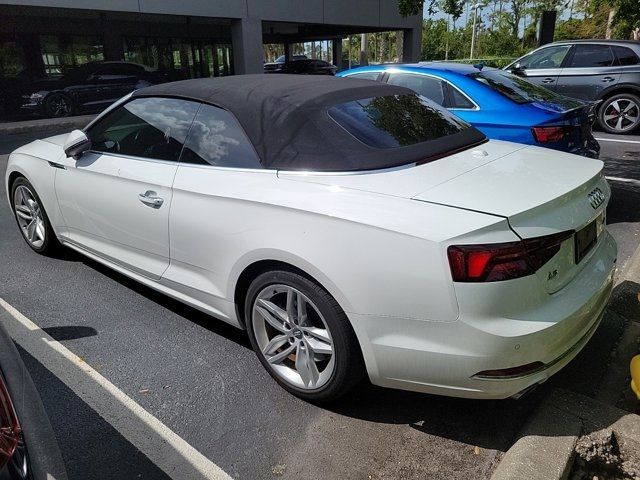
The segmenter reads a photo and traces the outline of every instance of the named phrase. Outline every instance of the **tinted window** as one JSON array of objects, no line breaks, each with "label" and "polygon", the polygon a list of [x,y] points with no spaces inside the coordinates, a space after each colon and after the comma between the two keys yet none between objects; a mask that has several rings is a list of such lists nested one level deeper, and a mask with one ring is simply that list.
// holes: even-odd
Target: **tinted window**
[{"label": "tinted window", "polygon": [[475,108],[475,105],[463,94],[456,88],[450,86],[451,98],[452,103],[451,108],[468,109]]},{"label": "tinted window", "polygon": [[123,154],[156,159],[177,161],[191,124],[198,108],[198,103],[168,98],[140,98],[129,102],[111,112],[92,127],[88,133],[94,151]]},{"label": "tinted window", "polygon": [[388,83],[403,86],[408,88],[423,96],[432,100],[440,105],[444,105],[443,83],[441,80],[425,75],[397,73],[392,73],[389,77]]},{"label": "tinted window", "polygon": [[355,78],[373,80],[377,80],[379,76],[379,72],[363,72],[361,73],[357,73],[348,75],[346,78]]},{"label": "tinted window", "polygon": [[263,168],[256,153],[240,125],[232,114],[222,109],[208,105],[202,105],[193,123],[180,160],[180,162],[228,167],[249,168]]},{"label": "tinted window", "polygon": [[[468,76],[473,78],[515,102],[520,104],[539,101],[546,102],[566,102],[567,99],[551,91],[537,85],[531,83],[526,80],[507,72],[496,70],[488,70],[471,74]],[[580,102],[576,102],[577,107]]]},{"label": "tinted window", "polygon": [[329,109],[328,113],[334,120],[360,141],[371,147],[384,149],[407,146],[433,140],[455,134],[469,128],[468,124],[450,114],[446,110],[438,108],[426,99],[414,94],[375,97],[347,102],[335,106]]},{"label": "tinted window", "polygon": [[568,44],[563,46],[547,47],[532,53],[522,58],[519,62],[522,67],[526,69],[538,69],[559,68],[568,52],[571,47]]},{"label": "tinted window", "polygon": [[635,52],[629,48],[625,47],[618,46],[614,46],[613,48],[617,57],[619,64],[623,66],[631,65],[635,65],[640,63],[639,59]]},{"label": "tinted window", "polygon": [[605,67],[613,65],[614,61],[614,57],[610,47],[606,45],[579,44],[575,46],[575,51],[571,60],[569,67],[574,68]]}]

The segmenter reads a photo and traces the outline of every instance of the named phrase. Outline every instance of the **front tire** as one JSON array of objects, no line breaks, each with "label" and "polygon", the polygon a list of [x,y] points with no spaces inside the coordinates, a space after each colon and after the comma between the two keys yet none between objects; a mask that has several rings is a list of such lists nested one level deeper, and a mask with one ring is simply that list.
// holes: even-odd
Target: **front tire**
[{"label": "front tire", "polygon": [[607,133],[618,134],[630,134],[640,126],[640,97],[629,93],[622,93],[611,97],[605,100],[599,109],[598,118],[600,127]]},{"label": "front tire", "polygon": [[343,395],[363,377],[365,370],[359,345],[346,315],[330,294],[314,281],[296,273],[280,270],[262,273],[252,282],[248,290],[245,303],[245,320],[251,344],[259,359],[268,372],[284,389],[305,400],[323,402],[331,401]]},{"label": "front tire", "polygon": [[12,209],[16,220],[24,239],[31,248],[38,253],[43,254],[50,254],[59,248],[59,243],[57,239],[41,201],[32,185],[24,177],[20,177],[12,183],[11,189]]}]

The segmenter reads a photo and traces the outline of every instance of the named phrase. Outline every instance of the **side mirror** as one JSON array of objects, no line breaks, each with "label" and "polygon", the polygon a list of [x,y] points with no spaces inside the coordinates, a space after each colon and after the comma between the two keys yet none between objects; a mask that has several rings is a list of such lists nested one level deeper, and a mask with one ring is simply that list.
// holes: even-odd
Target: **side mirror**
[{"label": "side mirror", "polygon": [[525,70],[525,67],[522,66],[520,62],[516,62],[518,63],[513,64],[511,68],[511,72],[516,75],[523,74]]},{"label": "side mirror", "polygon": [[72,157],[77,158],[81,156],[84,152],[88,151],[91,147],[91,141],[86,135],[84,131],[80,130],[73,130],[67,137],[64,144],[64,151],[67,157]]}]

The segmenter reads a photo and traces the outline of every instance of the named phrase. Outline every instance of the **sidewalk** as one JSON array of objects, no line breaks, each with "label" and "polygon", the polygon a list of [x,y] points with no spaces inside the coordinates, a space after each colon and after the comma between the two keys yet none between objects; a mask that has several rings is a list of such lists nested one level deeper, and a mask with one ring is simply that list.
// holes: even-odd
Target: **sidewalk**
[{"label": "sidewalk", "polygon": [[[613,318],[622,325],[621,334],[609,356],[602,378],[592,377],[594,394],[583,394],[561,388],[554,389],[544,400],[531,417],[520,433],[516,442],[505,454],[490,480],[577,480],[597,478],[601,480],[634,479],[640,478],[640,427],[639,404],[629,387],[629,363],[631,358],[640,351],[640,246],[626,266],[618,275],[613,294],[605,312],[605,317]],[[613,322],[606,324],[604,320],[600,328]]]},{"label": "sidewalk", "polygon": [[6,122],[0,123],[0,135],[11,135],[35,132],[63,132],[84,128],[89,122],[95,118],[96,114],[87,115],[59,118],[51,118],[35,119],[12,122]]}]

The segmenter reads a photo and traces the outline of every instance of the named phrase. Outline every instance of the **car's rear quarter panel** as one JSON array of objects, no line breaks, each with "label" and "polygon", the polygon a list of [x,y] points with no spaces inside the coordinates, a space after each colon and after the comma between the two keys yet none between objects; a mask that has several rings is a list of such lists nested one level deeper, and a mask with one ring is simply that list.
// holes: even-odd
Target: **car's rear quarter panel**
[{"label": "car's rear quarter panel", "polygon": [[170,223],[171,247],[171,265],[163,277],[171,282],[184,283],[210,297],[208,302],[233,302],[236,281],[246,267],[259,260],[276,260],[289,263],[317,279],[336,299],[345,311],[388,317],[389,321],[405,317],[427,322],[451,322],[457,320],[458,312],[443,241],[473,232],[491,241],[508,241],[516,239],[504,219],[406,199],[369,193],[340,187],[280,179],[271,171],[251,173],[216,168],[180,166],[176,175]]}]

